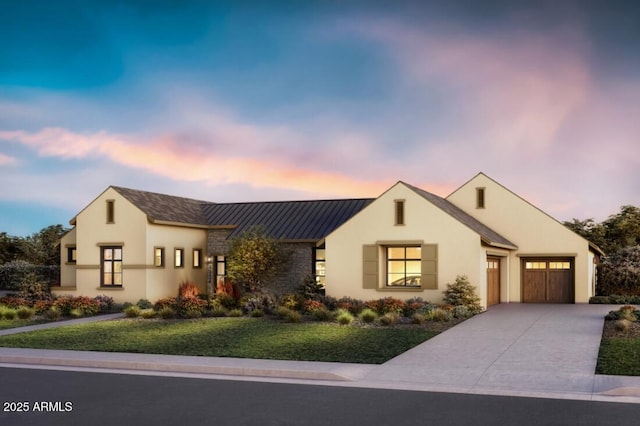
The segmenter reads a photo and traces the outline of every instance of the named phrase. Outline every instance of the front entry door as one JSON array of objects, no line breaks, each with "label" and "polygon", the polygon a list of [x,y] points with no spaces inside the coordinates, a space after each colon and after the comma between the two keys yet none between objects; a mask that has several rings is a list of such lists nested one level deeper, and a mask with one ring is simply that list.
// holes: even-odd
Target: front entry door
[{"label": "front entry door", "polygon": [[500,259],[497,257],[487,257],[487,306],[495,305],[500,303]]}]

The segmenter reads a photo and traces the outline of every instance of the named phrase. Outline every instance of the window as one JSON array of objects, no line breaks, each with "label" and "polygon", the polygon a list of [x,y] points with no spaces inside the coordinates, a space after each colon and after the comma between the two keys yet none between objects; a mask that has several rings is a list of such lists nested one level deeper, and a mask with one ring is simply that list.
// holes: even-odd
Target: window
[{"label": "window", "polygon": [[154,266],[157,267],[164,267],[165,265],[165,251],[163,247],[155,247],[154,250]]},{"label": "window", "polygon": [[480,188],[476,188],[476,208],[480,209],[484,209],[485,207],[485,188],[481,187]]},{"label": "window", "polygon": [[107,246],[101,248],[101,286],[122,286],[123,282],[122,261],[122,247],[118,246]]},{"label": "window", "polygon": [[215,257],[216,282],[217,284],[221,284],[224,283],[224,280],[226,276],[226,260],[225,256],[220,255]]},{"label": "window", "polygon": [[324,248],[316,248],[314,251],[314,270],[313,272],[317,283],[324,287],[325,283],[326,272],[325,253],[326,253]]},{"label": "window", "polygon": [[193,268],[201,268],[202,266],[202,249],[193,249]]},{"label": "window", "polygon": [[549,262],[549,269],[571,269],[571,265],[570,262],[566,261],[557,261],[559,262],[553,261],[555,262]]},{"label": "window", "polygon": [[404,206],[405,200],[395,200],[395,225],[404,225],[405,223],[405,204]]},{"label": "window", "polygon": [[184,267],[184,249],[182,248],[175,248],[174,253],[174,265],[177,269],[178,268]]},{"label": "window", "polygon": [[76,247],[74,246],[69,246],[71,247],[67,247],[67,263],[74,264],[77,262],[76,253]]},{"label": "window", "polygon": [[106,203],[106,223],[111,224],[115,223],[115,200],[107,200]]},{"label": "window", "polygon": [[541,262],[537,261],[531,262],[527,261],[526,263],[525,261],[525,268],[528,269],[547,269],[546,262]]},{"label": "window", "polygon": [[420,287],[422,271],[421,264],[422,259],[420,246],[404,246],[400,247],[386,247],[387,286],[403,286],[401,287],[410,286]]}]

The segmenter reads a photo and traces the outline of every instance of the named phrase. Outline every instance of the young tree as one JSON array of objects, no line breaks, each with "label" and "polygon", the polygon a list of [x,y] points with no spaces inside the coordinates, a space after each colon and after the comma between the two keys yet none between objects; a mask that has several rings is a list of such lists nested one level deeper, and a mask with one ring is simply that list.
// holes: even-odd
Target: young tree
[{"label": "young tree", "polygon": [[38,232],[22,240],[22,259],[36,265],[59,265],[60,259],[59,243],[66,230],[61,224],[56,225],[52,225],[42,229]]},{"label": "young tree", "polygon": [[273,277],[285,268],[287,261],[287,256],[278,240],[271,238],[262,226],[256,226],[247,230],[239,237],[232,240],[227,263],[227,273],[230,278],[240,284],[244,284],[246,291],[257,292],[261,290],[267,280]]}]

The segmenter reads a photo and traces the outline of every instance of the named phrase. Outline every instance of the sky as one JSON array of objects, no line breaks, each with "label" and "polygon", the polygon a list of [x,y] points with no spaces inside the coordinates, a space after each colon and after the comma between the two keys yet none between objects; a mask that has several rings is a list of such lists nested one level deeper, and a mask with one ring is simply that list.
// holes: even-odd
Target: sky
[{"label": "sky", "polygon": [[65,224],[111,184],[216,202],[377,197],[399,179],[444,197],[481,171],[561,221],[574,218],[603,220],[624,205],[640,205],[640,3],[619,1],[360,1],[338,0],[306,1],[61,1],[8,0],[0,2],[0,232],[23,237],[52,224]]}]

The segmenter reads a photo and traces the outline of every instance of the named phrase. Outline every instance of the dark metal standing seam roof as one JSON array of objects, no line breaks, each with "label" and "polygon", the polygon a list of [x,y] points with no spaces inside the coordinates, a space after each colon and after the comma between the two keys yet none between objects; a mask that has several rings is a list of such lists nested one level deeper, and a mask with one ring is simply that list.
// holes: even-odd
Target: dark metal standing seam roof
[{"label": "dark metal standing seam roof", "polygon": [[341,199],[339,200],[324,200],[302,201],[245,203],[209,204],[203,206],[204,213],[210,226],[237,226],[229,236],[234,238],[253,226],[263,225],[270,237],[287,240],[301,240],[318,241],[325,237],[335,229],[372,202],[374,199]]},{"label": "dark metal standing seam roof", "polygon": [[405,183],[410,188],[423,197],[453,217],[473,230],[480,235],[482,239],[491,244],[495,244],[515,249],[517,246],[501,235],[476,219],[461,209],[445,199],[421,189]]}]

